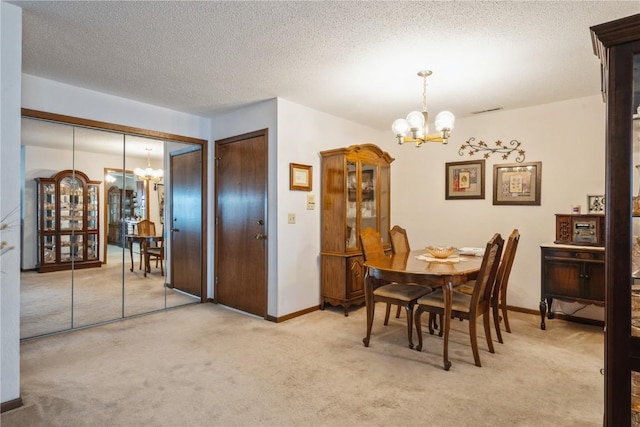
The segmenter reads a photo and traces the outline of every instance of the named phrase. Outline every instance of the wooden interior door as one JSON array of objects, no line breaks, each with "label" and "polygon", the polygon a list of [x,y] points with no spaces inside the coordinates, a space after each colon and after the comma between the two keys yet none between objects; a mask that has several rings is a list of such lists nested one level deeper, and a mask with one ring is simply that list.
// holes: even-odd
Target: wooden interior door
[{"label": "wooden interior door", "polygon": [[202,221],[202,150],[198,147],[178,151],[170,153],[171,214],[165,227],[170,227],[171,249],[171,284],[173,288],[202,298],[203,292],[202,274],[203,252]]},{"label": "wooden interior door", "polygon": [[266,239],[267,173],[267,129],[216,142],[216,202],[215,298],[218,303],[263,317],[267,316],[267,243]]}]

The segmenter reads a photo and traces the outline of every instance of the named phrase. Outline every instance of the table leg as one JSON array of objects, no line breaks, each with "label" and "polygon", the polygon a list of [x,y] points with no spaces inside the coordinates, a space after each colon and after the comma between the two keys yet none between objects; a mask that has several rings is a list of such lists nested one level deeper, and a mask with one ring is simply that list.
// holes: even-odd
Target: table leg
[{"label": "table leg", "polygon": [[369,272],[367,268],[364,281],[365,285],[365,302],[367,318],[367,326],[366,335],[363,339],[364,346],[368,348],[370,339],[375,307],[373,295],[373,278],[369,274]]},{"label": "table leg", "polygon": [[127,239],[129,244],[130,254],[131,263],[131,267],[130,271],[133,272],[134,270],[133,251],[133,240],[134,239],[131,238]]},{"label": "table leg", "polygon": [[444,330],[443,353],[443,359],[444,369],[447,371],[451,368],[451,363],[448,358],[448,341],[450,328],[452,307],[452,281],[447,281],[443,287],[444,305],[444,318],[441,326]]},{"label": "table leg", "polygon": [[141,251],[143,251],[144,263],[144,277],[148,276],[147,275],[147,272],[150,272],[150,267],[149,258],[147,250],[147,248],[149,244],[147,240],[143,239],[141,243]]}]

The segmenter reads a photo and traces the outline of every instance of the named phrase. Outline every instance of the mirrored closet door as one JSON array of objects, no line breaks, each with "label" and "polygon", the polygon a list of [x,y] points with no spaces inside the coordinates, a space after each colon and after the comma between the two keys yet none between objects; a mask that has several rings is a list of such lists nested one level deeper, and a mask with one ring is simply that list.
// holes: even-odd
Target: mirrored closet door
[{"label": "mirrored closet door", "polygon": [[[193,295],[174,288],[171,283],[170,234],[165,225],[171,211],[171,197],[164,197],[170,186],[168,168],[171,147],[182,147],[190,144],[28,117],[22,117],[23,225],[21,289],[21,339],[29,338],[87,326],[201,301],[200,295]],[[194,144],[196,150],[203,148]]]}]

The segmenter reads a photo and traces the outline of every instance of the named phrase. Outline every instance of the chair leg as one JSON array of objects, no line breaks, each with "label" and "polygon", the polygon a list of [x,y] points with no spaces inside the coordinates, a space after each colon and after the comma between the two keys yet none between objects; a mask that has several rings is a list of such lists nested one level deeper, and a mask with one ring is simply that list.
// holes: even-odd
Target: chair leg
[{"label": "chair leg", "polygon": [[434,332],[434,329],[438,329],[437,328],[435,317],[436,315],[433,313],[429,313],[429,320],[428,322],[429,332],[432,336]]},{"label": "chair leg", "polygon": [[476,366],[481,367],[480,357],[478,349],[476,323],[476,319],[472,317],[469,320],[469,332],[471,344],[474,360]]},{"label": "chair leg", "polygon": [[398,304],[396,314],[396,318],[399,318],[400,316],[401,310],[401,306],[399,305]]},{"label": "chair leg", "polygon": [[385,326],[388,325],[388,322],[390,315],[391,304],[390,303],[386,303],[386,309],[384,323]]},{"label": "chair leg", "polygon": [[501,333],[500,322],[499,308],[499,304],[497,301],[491,308],[493,316],[493,319],[497,337],[499,343],[503,343],[503,341]]},{"label": "chair leg", "polygon": [[421,351],[423,342],[421,324],[421,316],[424,310],[421,306],[417,306],[419,307],[415,310],[414,319],[414,321],[416,328],[418,339],[418,345],[416,348],[417,351]]},{"label": "chair leg", "polygon": [[164,276],[163,261],[163,259],[161,258],[159,258],[160,263],[161,275]]},{"label": "chair leg", "polygon": [[509,325],[507,311],[506,292],[506,288],[504,288],[502,294],[501,292],[500,305],[502,312],[502,316],[504,320],[506,332],[511,333],[511,330]]},{"label": "chair leg", "polygon": [[405,306],[405,308],[407,316],[407,326],[408,336],[409,348],[413,350],[414,346],[412,339],[413,324],[413,311],[414,303],[410,303]]},{"label": "chair leg", "polygon": [[495,352],[492,340],[491,333],[490,315],[489,310],[488,310],[483,313],[483,321],[485,333],[486,338],[490,353],[495,353]]}]

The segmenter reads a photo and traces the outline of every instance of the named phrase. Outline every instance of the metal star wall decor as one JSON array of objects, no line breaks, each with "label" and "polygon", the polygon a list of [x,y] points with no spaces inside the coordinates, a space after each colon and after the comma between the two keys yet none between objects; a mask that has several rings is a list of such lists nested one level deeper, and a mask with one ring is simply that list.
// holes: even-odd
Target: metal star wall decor
[{"label": "metal star wall decor", "polygon": [[459,150],[459,155],[463,156],[466,154],[473,156],[477,153],[484,152],[483,157],[484,159],[488,159],[491,154],[501,154],[502,160],[507,160],[512,153],[516,152],[517,154],[515,161],[519,163],[523,162],[525,159],[525,150],[520,149],[521,142],[515,140],[511,140],[508,145],[499,140],[495,142],[495,145],[492,149],[488,144],[481,140],[475,144],[475,138],[473,136],[462,145]]}]

